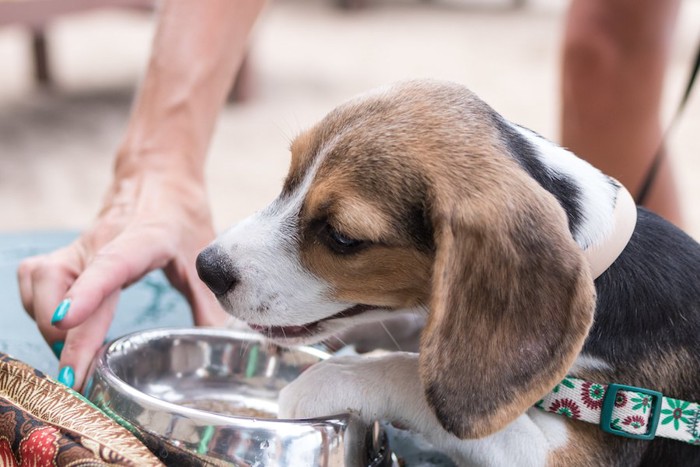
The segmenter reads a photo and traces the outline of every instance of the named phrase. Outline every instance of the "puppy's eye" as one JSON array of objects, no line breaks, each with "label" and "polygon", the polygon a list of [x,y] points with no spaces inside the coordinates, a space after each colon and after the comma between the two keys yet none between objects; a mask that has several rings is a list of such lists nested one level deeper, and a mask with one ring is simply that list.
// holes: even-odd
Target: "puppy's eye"
[{"label": "puppy's eye", "polygon": [[365,242],[361,240],[351,238],[339,232],[329,225],[325,228],[325,242],[328,246],[331,249],[337,253],[344,254],[348,254],[357,251],[362,247],[365,246]]}]

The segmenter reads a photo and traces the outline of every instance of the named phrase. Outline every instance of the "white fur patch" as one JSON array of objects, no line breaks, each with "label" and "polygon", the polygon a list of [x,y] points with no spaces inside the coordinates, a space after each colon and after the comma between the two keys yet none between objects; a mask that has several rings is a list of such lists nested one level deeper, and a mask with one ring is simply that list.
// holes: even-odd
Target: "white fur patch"
[{"label": "white fur patch", "polygon": [[572,376],[576,376],[580,371],[585,370],[602,370],[606,371],[613,370],[609,363],[599,358],[588,355],[581,353],[583,354],[579,354],[571,368],[569,369],[568,374]]},{"label": "white fur patch", "polygon": [[527,129],[516,125],[511,125],[533,145],[541,162],[554,173],[563,175],[575,183],[580,195],[578,206],[580,210],[582,221],[574,233],[574,238],[583,250],[592,245],[598,244],[610,234],[614,227],[614,220],[613,213],[618,190],[613,180],[591,165],[571,152],[549,141]]}]

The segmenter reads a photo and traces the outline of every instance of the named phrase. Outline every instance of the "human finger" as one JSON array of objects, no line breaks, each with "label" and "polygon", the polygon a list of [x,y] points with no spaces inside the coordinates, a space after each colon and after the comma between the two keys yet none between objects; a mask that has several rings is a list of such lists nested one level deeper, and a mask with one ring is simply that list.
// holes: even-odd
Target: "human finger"
[{"label": "human finger", "polygon": [[68,305],[66,309],[56,310],[56,314],[52,318],[52,325],[59,329],[67,330],[79,325],[84,322],[101,307],[108,297],[134,282],[150,271],[161,267],[167,262],[168,256],[167,250],[163,249],[160,242],[147,234],[122,234],[98,252],[92,260],[85,268],[65,294]]},{"label": "human finger", "polygon": [[90,365],[99,348],[103,345],[105,337],[113,318],[120,293],[120,289],[108,296],[94,313],[79,325],[71,329],[67,333],[59,364],[58,381],[76,390],[80,390],[83,385]]},{"label": "human finger", "polygon": [[63,298],[75,275],[53,260],[45,258],[32,269],[31,276],[31,289],[33,316],[40,332],[49,345],[62,341],[65,336],[65,331],[56,328],[51,325],[52,316],[63,306]]},{"label": "human finger", "polygon": [[32,279],[32,274],[43,258],[39,256],[23,259],[19,265],[17,271],[17,277],[21,301],[24,308],[31,318],[34,319],[34,307]]}]

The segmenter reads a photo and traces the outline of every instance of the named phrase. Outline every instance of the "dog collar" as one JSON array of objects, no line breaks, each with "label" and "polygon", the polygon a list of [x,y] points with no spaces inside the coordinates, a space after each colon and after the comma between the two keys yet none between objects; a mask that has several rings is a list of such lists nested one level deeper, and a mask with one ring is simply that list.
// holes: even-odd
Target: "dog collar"
[{"label": "dog collar", "polygon": [[[695,445],[700,445],[700,404],[667,397],[656,391],[638,387],[614,384],[605,385],[568,376],[534,406],[544,411],[565,416],[572,419],[598,424],[603,431],[620,436],[637,439],[650,440],[657,436],[681,441]],[[636,204],[630,194],[621,184],[617,183],[619,187],[617,198],[613,212],[614,224],[611,234],[602,242],[585,249],[584,253],[590,264],[593,278],[597,278],[611,266],[627,245],[635,228],[637,216]]]},{"label": "dog collar", "polygon": [[612,179],[619,187],[614,209],[612,215],[614,224],[611,232],[602,242],[590,246],[584,250],[584,255],[588,259],[594,279],[598,277],[609,268],[622,252],[628,243],[636,226],[637,214],[636,204],[628,191],[618,182]]},{"label": "dog collar", "polygon": [[598,424],[603,431],[620,436],[637,439],[650,440],[657,436],[681,441],[700,446],[700,404],[667,397],[658,392],[638,387],[614,384],[606,385],[567,376],[564,380],[534,406],[544,411],[565,416],[572,419]]}]

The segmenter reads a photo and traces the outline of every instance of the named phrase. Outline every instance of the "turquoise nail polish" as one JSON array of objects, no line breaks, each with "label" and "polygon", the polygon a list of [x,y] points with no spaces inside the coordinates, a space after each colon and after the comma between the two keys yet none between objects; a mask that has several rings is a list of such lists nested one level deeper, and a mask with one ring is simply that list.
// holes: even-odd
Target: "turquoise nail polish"
[{"label": "turquoise nail polish", "polygon": [[68,387],[72,388],[73,384],[74,384],[75,380],[74,370],[70,366],[66,366],[59,371],[58,377],[58,381]]},{"label": "turquoise nail polish", "polygon": [[57,358],[60,359],[61,354],[64,346],[64,341],[56,341],[51,345],[51,349]]},{"label": "turquoise nail polish", "polygon": [[51,320],[51,324],[55,324],[63,320],[69,310],[71,303],[71,299],[64,299],[58,306],[55,311],[53,315]]}]

